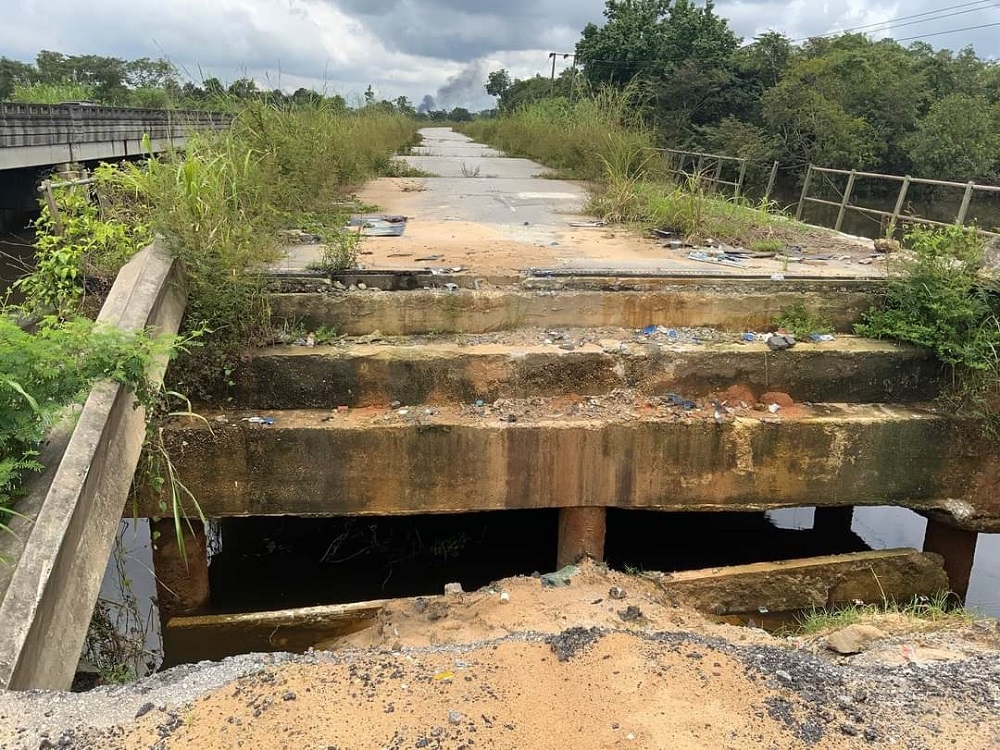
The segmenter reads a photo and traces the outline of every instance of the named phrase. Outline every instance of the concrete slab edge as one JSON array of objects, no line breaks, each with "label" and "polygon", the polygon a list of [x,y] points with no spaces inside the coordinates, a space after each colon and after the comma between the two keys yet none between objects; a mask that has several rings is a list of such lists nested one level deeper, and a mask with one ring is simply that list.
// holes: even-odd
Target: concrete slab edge
[{"label": "concrete slab edge", "polygon": [[[135,406],[132,392],[118,385],[102,381],[93,388],[79,416],[60,463],[38,479],[43,496],[23,552],[13,565],[9,584],[0,603],[0,687],[8,689],[67,689],[71,684],[110,551],[145,438],[145,413]],[[155,243],[138,253],[120,272],[97,321],[129,330],[147,328],[156,333],[177,333],[186,303],[186,291],[179,264]],[[152,365],[149,377],[160,380],[167,364],[163,360]]]}]

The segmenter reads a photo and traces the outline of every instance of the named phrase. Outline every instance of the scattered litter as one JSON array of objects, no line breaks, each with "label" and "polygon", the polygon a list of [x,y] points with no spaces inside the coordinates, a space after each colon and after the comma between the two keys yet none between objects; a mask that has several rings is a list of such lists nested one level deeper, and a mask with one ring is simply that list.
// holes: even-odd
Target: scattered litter
[{"label": "scattered litter", "polygon": [[752,332],[745,332],[741,335],[741,339],[745,342],[753,342],[757,340],[757,335]]},{"label": "scattered litter", "polygon": [[508,423],[516,423],[518,420],[517,416],[512,413],[505,416],[501,417],[501,421]]},{"label": "scattered litter", "polygon": [[391,408],[396,409],[402,406],[401,402],[397,400],[395,400],[391,402]]},{"label": "scattered litter", "polygon": [[482,408],[485,404],[484,400],[482,399],[477,399],[475,402],[475,406],[479,408]]},{"label": "scattered litter", "polygon": [[251,417],[243,418],[243,420],[251,424],[256,424],[268,426],[275,424],[275,419],[272,417],[267,417],[253,416]]},{"label": "scattered litter", "polygon": [[551,588],[569,586],[572,578],[577,575],[580,571],[578,567],[574,565],[568,565],[557,571],[541,575],[541,582],[543,587]]},{"label": "scattered litter", "polygon": [[682,407],[687,410],[696,409],[698,404],[675,393],[667,393],[665,399],[673,404],[673,405]]},{"label": "scattered litter", "polygon": [[391,258],[395,258],[410,257],[414,254],[410,253],[390,253],[385,257]]},{"label": "scattered litter", "polygon": [[833,341],[836,338],[831,334],[827,334],[813,333],[808,337],[811,341],[816,343]]},{"label": "scattered litter", "polygon": [[676,250],[681,249],[684,245],[683,241],[677,240],[672,240],[667,243],[668,248]]},{"label": "scattered litter", "polygon": [[456,267],[434,268],[426,268],[425,270],[436,276],[453,274],[461,272],[463,269],[462,265]]},{"label": "scattered litter", "polygon": [[315,347],[316,343],[314,335],[310,332],[305,339],[305,346],[310,348]]},{"label": "scattered litter", "polygon": [[510,594],[506,591],[502,591],[499,598],[501,603],[509,603],[510,599]]},{"label": "scattered litter", "polygon": [[444,595],[451,595],[460,594],[464,593],[461,583],[454,582],[452,583],[447,583],[444,588]]},{"label": "scattered litter", "polygon": [[568,225],[575,228],[598,228],[603,227],[607,224],[604,221],[598,220],[596,221],[572,221],[568,222]]},{"label": "scattered litter", "polygon": [[450,292],[458,292],[459,288],[458,284],[452,283],[447,283],[443,285],[445,289]]},{"label": "scattered litter", "polygon": [[614,586],[609,589],[609,598],[613,600],[620,600],[625,599],[627,595],[626,591],[622,588],[618,586]]},{"label": "scattered litter", "polygon": [[780,404],[773,403],[768,406],[768,411],[772,414],[776,414],[781,408]]},{"label": "scattered litter", "polygon": [[400,416],[407,416],[409,413],[409,409],[405,408],[400,408],[396,413]]},{"label": "scattered litter", "polygon": [[649,336],[658,332],[659,326],[654,325],[650,325],[640,330],[643,335]]},{"label": "scattered litter", "polygon": [[453,680],[455,675],[451,670],[437,673],[433,676],[434,681],[443,682],[449,682]]},{"label": "scattered litter", "polygon": [[445,256],[441,255],[434,255],[430,256],[414,258],[416,262],[431,262],[440,260]]},{"label": "scattered litter", "polygon": [[742,266],[742,259],[724,253],[717,255],[711,255],[703,251],[693,251],[688,254],[688,259],[707,263],[735,266]]},{"label": "scattered litter", "polygon": [[372,237],[401,236],[405,230],[407,217],[396,215],[382,215],[373,217],[361,216],[352,216],[344,227],[352,230],[357,229],[361,235]]},{"label": "scattered litter", "polygon": [[784,275],[780,273],[774,273],[770,275],[770,280],[775,281],[784,281],[785,279]]}]

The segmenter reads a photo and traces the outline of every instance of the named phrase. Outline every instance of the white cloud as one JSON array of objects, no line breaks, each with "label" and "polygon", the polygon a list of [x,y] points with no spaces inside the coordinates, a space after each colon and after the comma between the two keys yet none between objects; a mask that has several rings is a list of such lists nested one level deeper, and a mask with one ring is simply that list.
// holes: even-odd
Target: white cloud
[{"label": "white cloud", "polygon": [[[548,75],[548,51],[570,52],[587,21],[602,22],[603,0],[276,0],[5,0],[0,31],[0,55],[29,61],[43,48],[71,54],[99,54],[126,58],[166,56],[195,79],[214,75],[226,81],[248,74],[266,86],[293,90],[300,86],[323,88],[355,99],[370,83],[382,98],[405,95],[417,103],[427,92],[434,93],[467,70],[485,78],[485,71],[506,66],[515,76]],[[716,8],[738,34],[748,39],[771,28],[797,38],[881,22],[943,7],[940,0],[922,0],[908,3],[861,0],[718,0]],[[894,36],[903,37],[1000,21],[1000,3],[985,2],[966,14],[895,28]],[[957,49],[972,43],[982,55],[993,57],[1000,53],[1000,37],[989,27],[958,34],[929,37],[931,44]],[[479,80],[456,88],[450,102],[478,108],[491,105]],[[872,29],[888,36],[893,29]]]}]

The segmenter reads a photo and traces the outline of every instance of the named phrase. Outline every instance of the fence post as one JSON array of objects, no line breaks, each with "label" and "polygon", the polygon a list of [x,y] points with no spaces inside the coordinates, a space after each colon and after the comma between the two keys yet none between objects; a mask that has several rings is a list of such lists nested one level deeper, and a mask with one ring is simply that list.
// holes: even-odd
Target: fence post
[{"label": "fence post", "polygon": [[747,160],[743,158],[740,162],[740,168],[736,187],[735,196],[739,197],[741,196],[747,168]]},{"label": "fence post", "polygon": [[775,184],[780,161],[775,160],[773,164],[764,196],[764,202],[769,204],[770,196]]},{"label": "fence post", "polygon": [[812,178],[813,170],[812,164],[810,163],[807,169],[807,173],[804,181],[800,198],[795,217],[797,221],[801,221],[805,203]]},{"label": "fence post", "polygon": [[723,162],[721,157],[717,159],[716,167],[714,173],[713,180],[716,186],[716,189],[718,189],[722,170]]},{"label": "fence post", "polygon": [[969,181],[966,188],[956,221],[957,225],[964,226],[966,217],[969,208],[975,184],[973,181]]},{"label": "fence post", "polygon": [[907,174],[903,180],[891,218],[889,227],[890,229],[889,234],[890,238],[894,234],[897,223],[905,202],[908,191],[910,185],[911,177]]},{"label": "fence post", "polygon": [[63,235],[63,225],[60,213],[56,204],[52,187],[52,182],[47,179],[42,183],[42,189],[54,228],[57,235]]},{"label": "fence post", "polygon": [[853,188],[856,178],[856,170],[851,170],[842,200],[835,225],[835,231],[840,231]]}]

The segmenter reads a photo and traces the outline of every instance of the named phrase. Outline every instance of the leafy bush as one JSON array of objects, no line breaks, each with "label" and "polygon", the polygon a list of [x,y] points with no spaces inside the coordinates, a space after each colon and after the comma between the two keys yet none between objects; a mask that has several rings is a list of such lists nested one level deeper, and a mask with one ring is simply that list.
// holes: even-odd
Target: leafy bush
[{"label": "leafy bush", "polygon": [[982,257],[983,241],[976,231],[960,227],[932,230],[917,226],[904,237],[904,246],[910,250],[909,258],[896,261],[891,265],[888,289],[883,305],[869,311],[856,329],[859,334],[876,338],[890,338],[928,347],[943,363],[1000,378],[1000,304],[995,293],[988,289],[978,273]]},{"label": "leafy bush", "polygon": [[61,322],[53,317],[43,319],[33,334],[25,331],[7,315],[0,315],[0,509],[11,507],[25,473],[42,469],[36,459],[38,448],[47,431],[65,407],[81,399],[95,380],[105,378],[132,388],[140,402],[151,404],[157,389],[146,379],[146,369],[154,357],[170,350],[174,340],[168,337],[153,339],[143,334],[129,334],[113,328],[96,328],[92,322],[82,318]]}]

